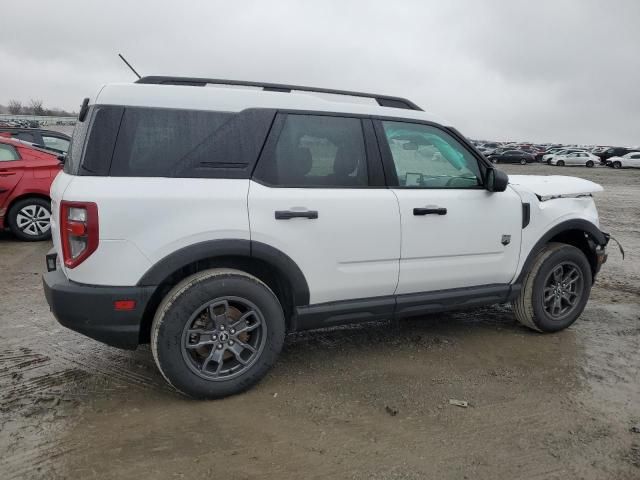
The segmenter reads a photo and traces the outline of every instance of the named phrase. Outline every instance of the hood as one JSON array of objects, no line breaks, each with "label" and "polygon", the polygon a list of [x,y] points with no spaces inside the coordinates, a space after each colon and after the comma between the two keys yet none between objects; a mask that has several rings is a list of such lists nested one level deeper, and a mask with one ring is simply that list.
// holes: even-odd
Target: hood
[{"label": "hood", "polygon": [[579,178],[567,176],[516,175],[509,175],[509,184],[521,187],[531,191],[537,195],[541,201],[564,197],[575,197],[589,195],[593,193],[603,191],[603,187],[593,182]]}]

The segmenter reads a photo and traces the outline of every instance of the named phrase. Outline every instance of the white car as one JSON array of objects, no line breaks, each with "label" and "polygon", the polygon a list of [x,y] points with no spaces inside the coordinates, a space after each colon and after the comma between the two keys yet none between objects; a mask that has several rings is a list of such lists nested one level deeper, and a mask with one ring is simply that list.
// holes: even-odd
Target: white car
[{"label": "white car", "polygon": [[556,156],[557,155],[562,155],[566,154],[580,151],[580,152],[584,150],[580,149],[570,148],[565,148],[563,149],[558,149],[542,156],[542,163],[550,164],[550,160]]},{"label": "white car", "polygon": [[591,168],[600,163],[600,158],[593,154],[585,151],[575,152],[554,155],[547,163],[551,165],[564,166],[576,166],[576,165],[589,167]]},{"label": "white car", "polygon": [[600,230],[593,194],[603,188],[587,180],[562,176],[508,176],[489,162],[457,130],[403,98],[297,86],[196,78],[145,77],[133,84],[103,85],[96,97],[83,103],[63,170],[51,188],[53,249],[48,255],[43,287],[52,312],[61,324],[107,344],[129,349],[148,342],[157,365],[167,381],[181,392],[199,398],[218,398],[244,391],[262,379],[281,351],[286,333],[350,323],[424,315],[431,312],[512,302],[516,319],[538,332],[555,332],[570,326],[584,310],[595,277],[605,259],[609,235]]},{"label": "white car", "polygon": [[610,166],[614,168],[640,168],[640,152],[630,152],[621,157],[612,157],[607,160],[607,166]]}]

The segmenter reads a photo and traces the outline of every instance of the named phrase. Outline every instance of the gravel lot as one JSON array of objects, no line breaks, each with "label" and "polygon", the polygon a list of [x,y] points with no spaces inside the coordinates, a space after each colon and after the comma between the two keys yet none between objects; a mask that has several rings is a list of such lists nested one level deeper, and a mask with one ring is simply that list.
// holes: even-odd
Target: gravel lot
[{"label": "gravel lot", "polygon": [[[517,325],[508,306],[437,315],[394,324],[384,323],[290,336],[278,364],[261,384],[246,394],[215,402],[196,402],[181,397],[168,388],[156,369],[147,346],[130,353],[105,346],[59,326],[49,312],[40,285],[48,243],[18,243],[8,234],[0,234],[0,478],[158,478],[241,478],[460,479],[533,478],[640,479],[640,171],[501,165],[508,173],[560,173],[592,179],[607,189],[596,197],[603,227],[624,245],[628,257],[623,261],[614,245],[582,318],[572,328],[555,335],[537,335]],[[450,399],[469,401],[468,409],[448,404]]]}]

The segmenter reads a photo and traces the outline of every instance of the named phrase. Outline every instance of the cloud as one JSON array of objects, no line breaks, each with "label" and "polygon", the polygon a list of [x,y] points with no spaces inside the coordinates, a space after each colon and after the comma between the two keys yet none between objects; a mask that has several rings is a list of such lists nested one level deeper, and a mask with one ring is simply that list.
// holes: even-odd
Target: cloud
[{"label": "cloud", "polygon": [[12,99],[42,98],[46,105],[72,109],[105,82],[133,81],[133,75],[116,56],[121,51],[142,74],[172,74],[269,81],[358,90],[405,96],[449,121],[470,137],[482,138],[610,144],[640,144],[640,31],[637,27],[640,5],[636,0],[497,1],[311,1],[121,1],[102,2],[82,1],[50,2],[32,1],[28,10],[15,3],[3,7],[3,27],[0,31],[0,104]]}]

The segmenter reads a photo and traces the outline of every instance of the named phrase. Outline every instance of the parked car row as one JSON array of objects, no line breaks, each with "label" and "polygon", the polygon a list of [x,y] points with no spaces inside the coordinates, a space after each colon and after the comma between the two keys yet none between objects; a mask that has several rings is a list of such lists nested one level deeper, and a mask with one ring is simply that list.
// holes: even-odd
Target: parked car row
[{"label": "parked car row", "polygon": [[41,126],[37,120],[0,120],[0,127],[28,128],[38,128]]},{"label": "parked car row", "polygon": [[593,167],[597,165],[605,165],[615,168],[640,168],[637,160],[640,158],[640,147],[604,147],[598,146],[594,147],[576,146],[550,145],[516,144],[502,144],[495,142],[487,142],[473,141],[477,148],[488,159],[494,163],[514,163],[524,165],[528,163],[539,162],[559,166],[580,166]]}]

